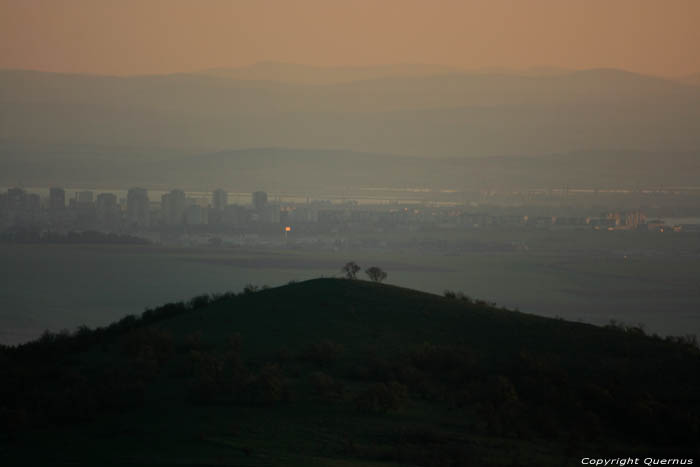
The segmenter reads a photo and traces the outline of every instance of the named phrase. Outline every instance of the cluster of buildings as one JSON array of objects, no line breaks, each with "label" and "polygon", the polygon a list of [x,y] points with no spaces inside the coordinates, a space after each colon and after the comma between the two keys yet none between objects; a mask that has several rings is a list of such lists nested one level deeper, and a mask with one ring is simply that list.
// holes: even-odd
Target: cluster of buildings
[{"label": "cluster of buildings", "polygon": [[513,215],[497,216],[482,214],[463,213],[461,219],[463,224],[473,227],[526,227],[553,228],[575,228],[588,227],[597,230],[647,230],[652,224],[655,228],[659,223],[663,224],[662,220],[656,220],[651,224],[647,223],[646,215],[640,211],[630,211],[608,212],[596,217],[592,216],[541,216]]},{"label": "cluster of buildings", "polygon": [[224,225],[239,225],[251,223],[279,224],[281,211],[279,204],[269,203],[266,192],[256,192],[252,194],[252,206],[229,205],[227,192],[218,188],[212,194],[211,199],[191,198],[182,190],[175,189],[160,196],[160,202],[154,202],[145,188],[131,188],[121,200],[115,193],[96,193],[88,190],[74,192],[69,198],[63,188],[51,187],[46,197],[18,188],[11,188],[0,194],[0,230],[14,227],[62,230],[77,230],[90,229],[133,232],[161,229],[174,229],[189,226]]},{"label": "cluster of buildings", "polygon": [[114,193],[101,193],[95,197],[93,191],[77,191],[73,198],[67,199],[65,189],[53,187],[49,189],[48,197],[42,198],[38,193],[29,193],[21,188],[9,188],[6,193],[0,193],[0,230],[16,227],[49,229],[53,227],[57,230],[68,229],[99,228],[106,230],[119,230],[122,222],[121,208]]},{"label": "cluster of buildings", "polygon": [[667,225],[663,219],[647,219],[646,214],[638,210],[630,210],[628,211],[617,211],[604,213],[599,216],[534,216],[520,215],[494,216],[483,214],[476,214],[464,213],[461,217],[462,223],[467,226],[476,227],[529,227],[559,229],[576,228],[591,228],[595,230],[630,230],[657,231],[662,232],[669,231],[680,232],[684,227],[692,229],[694,225]]},{"label": "cluster of buildings", "polygon": [[92,230],[126,233],[153,232],[169,233],[188,232],[242,232],[255,233],[300,231],[310,233],[408,230],[502,228],[588,229],[605,230],[679,230],[658,220],[648,220],[642,211],[607,212],[596,217],[586,216],[554,216],[474,212],[474,207],[389,204],[361,205],[353,201],[338,203],[319,201],[300,203],[285,203],[271,201],[265,191],[252,192],[249,205],[230,204],[227,192],[221,189],[214,190],[209,197],[190,197],[184,190],[176,189],[160,194],[160,200],[153,200],[145,188],[131,188],[122,199],[114,193],[96,193],[87,190],[72,192],[69,197],[63,188],[53,187],[48,190],[48,197],[28,192],[21,188],[12,188],[0,194],[0,231],[15,227],[47,231],[69,231]]}]

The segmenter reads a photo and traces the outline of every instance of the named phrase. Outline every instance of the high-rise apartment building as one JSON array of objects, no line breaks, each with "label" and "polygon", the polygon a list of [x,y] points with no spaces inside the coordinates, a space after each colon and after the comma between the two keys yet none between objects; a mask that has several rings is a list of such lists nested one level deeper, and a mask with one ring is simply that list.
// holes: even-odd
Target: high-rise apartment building
[{"label": "high-rise apartment building", "polygon": [[147,190],[142,188],[132,188],[128,190],[127,199],[127,222],[130,227],[139,228],[146,228],[150,226],[150,202]]}]

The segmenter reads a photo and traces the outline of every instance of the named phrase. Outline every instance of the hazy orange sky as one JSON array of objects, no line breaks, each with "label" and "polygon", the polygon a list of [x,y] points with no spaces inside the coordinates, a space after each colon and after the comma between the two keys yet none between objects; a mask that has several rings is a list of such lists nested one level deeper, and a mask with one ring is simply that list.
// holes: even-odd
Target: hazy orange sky
[{"label": "hazy orange sky", "polygon": [[681,75],[700,72],[700,0],[373,0],[0,0],[0,68],[20,68],[52,71],[109,74],[135,74],[192,71],[215,67],[236,67],[267,60],[322,65],[367,65],[397,63],[431,63],[473,68],[497,66],[519,68],[544,65],[571,68],[612,67],[660,75]]}]

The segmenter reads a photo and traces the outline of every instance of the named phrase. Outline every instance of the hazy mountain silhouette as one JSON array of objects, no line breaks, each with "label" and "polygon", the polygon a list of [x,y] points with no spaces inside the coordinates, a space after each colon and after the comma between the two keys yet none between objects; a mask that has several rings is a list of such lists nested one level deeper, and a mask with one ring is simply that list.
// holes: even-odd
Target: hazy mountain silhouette
[{"label": "hazy mountain silhouette", "polygon": [[535,66],[523,69],[503,67],[485,67],[470,69],[430,64],[397,64],[370,66],[325,67],[291,63],[268,61],[259,62],[249,66],[236,68],[216,68],[204,70],[195,74],[243,80],[258,81],[258,80],[311,85],[336,84],[395,77],[419,77],[441,75],[501,75],[524,76],[552,76],[570,73],[574,70],[557,67],[545,66]]},{"label": "hazy mountain silhouette", "polygon": [[361,151],[426,156],[477,156],[554,153],[593,148],[662,151],[686,151],[700,149],[700,88],[673,81],[616,70],[605,69],[534,76],[456,73],[424,76],[394,76],[325,85],[317,85],[245,80],[193,74],[123,77],[55,74],[23,71],[0,71],[0,137],[5,140],[131,146],[150,146],[207,149],[259,147],[325,147]]},{"label": "hazy mountain silhouette", "polygon": [[[232,150],[145,164],[140,171],[164,182],[176,180],[183,186],[202,187],[217,185],[253,189],[257,186],[269,186],[292,190],[394,186],[461,189],[480,188],[518,188],[574,186],[583,187],[629,187],[669,185],[694,186],[700,173],[700,154],[696,152],[676,153],[658,153],[635,151],[585,151],[530,157],[519,156],[470,158],[427,158],[335,150],[267,148]],[[661,159],[672,168],[660,175],[656,169]]]},{"label": "hazy mountain silhouette", "polygon": [[684,83],[693,85],[700,86],[700,73],[696,73],[698,74],[693,74],[685,76],[679,78],[679,81]]},{"label": "hazy mountain silhouette", "polygon": [[290,63],[268,61],[259,62],[249,66],[236,68],[217,68],[205,70],[199,73],[203,75],[230,78],[238,80],[255,80],[275,81],[302,84],[333,84],[395,76],[422,76],[464,72],[458,68],[439,65],[419,64],[400,64],[357,67],[324,67]]},{"label": "hazy mountain silhouette", "polygon": [[[369,187],[411,187],[465,189],[494,189],[560,187],[592,187],[695,186],[700,175],[700,156],[697,152],[583,151],[535,156],[514,155],[473,158],[433,158],[325,149],[255,148],[211,152],[199,151],[182,151],[151,147],[144,148],[119,146],[18,144],[0,141],[0,184],[11,185],[21,183],[32,187],[58,183],[76,186],[128,186],[137,185],[170,187],[175,186],[193,190],[205,190],[218,186],[237,191],[255,190],[261,188],[307,192],[318,189],[338,191],[348,188]],[[660,164],[667,169],[662,172],[658,170]]]}]

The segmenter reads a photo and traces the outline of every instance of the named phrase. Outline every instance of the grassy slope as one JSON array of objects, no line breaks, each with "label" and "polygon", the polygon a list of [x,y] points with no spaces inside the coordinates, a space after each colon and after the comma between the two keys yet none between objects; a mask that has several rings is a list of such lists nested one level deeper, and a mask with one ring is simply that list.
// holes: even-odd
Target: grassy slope
[{"label": "grassy slope", "polygon": [[261,291],[229,302],[218,303],[196,312],[182,315],[158,325],[181,339],[195,331],[201,331],[203,339],[211,344],[221,343],[234,332],[242,335],[244,351],[252,357],[268,357],[282,349],[293,351],[323,339],[330,339],[345,346],[351,355],[365,350],[390,354],[426,342],[443,345],[464,344],[486,351],[492,358],[525,348],[535,351],[565,351],[573,361],[603,354],[624,354],[635,344],[636,356],[651,356],[657,349],[654,342],[647,339],[620,340],[618,333],[605,328],[511,311],[481,303],[469,304],[414,290],[369,282],[332,279],[317,279]]},{"label": "grassy slope", "polygon": [[[619,361],[631,378],[637,378],[644,367],[662,369],[652,377],[674,384],[679,378],[676,362],[681,361],[691,373],[699,370],[698,359],[678,355],[678,350],[665,342],[632,333],[540,317],[441,297],[403,288],[358,281],[319,279],[226,299],[151,325],[171,333],[177,342],[183,342],[194,333],[200,333],[204,348],[221,347],[234,332],[241,336],[243,355],[251,366],[281,359],[279,355],[299,355],[310,345],[326,339],[344,346],[337,367],[326,371],[345,381],[347,397],[336,400],[314,397],[306,379],[309,365],[293,360],[285,371],[292,382],[293,401],[273,406],[218,405],[197,407],[184,402],[187,382],[164,370],[148,385],[145,408],[108,415],[88,423],[73,426],[60,433],[52,429],[23,436],[12,443],[0,444],[1,453],[13,462],[34,457],[88,464],[110,460],[125,463],[260,465],[394,465],[388,459],[395,459],[397,446],[427,443],[439,454],[442,445],[464,446],[481,465],[508,463],[539,465],[575,463],[566,443],[538,437],[522,442],[514,435],[496,436],[473,431],[480,417],[471,407],[458,409],[444,400],[412,398],[401,410],[384,414],[357,413],[350,396],[362,390],[368,382],[342,376],[368,358],[389,361],[427,342],[443,346],[463,346],[478,354],[483,366],[495,374],[510,374],[522,361],[522,351],[554,359],[557,373],[575,378],[600,372],[605,380],[605,366]],[[118,353],[94,347],[79,357],[85,366],[108,365],[121,358]],[[622,445],[635,446],[634,438],[621,437]],[[697,382],[691,379],[688,390],[697,389]],[[436,459],[433,465],[448,465]],[[664,373],[664,362],[672,363]],[[420,443],[404,439],[421,438]]]}]

